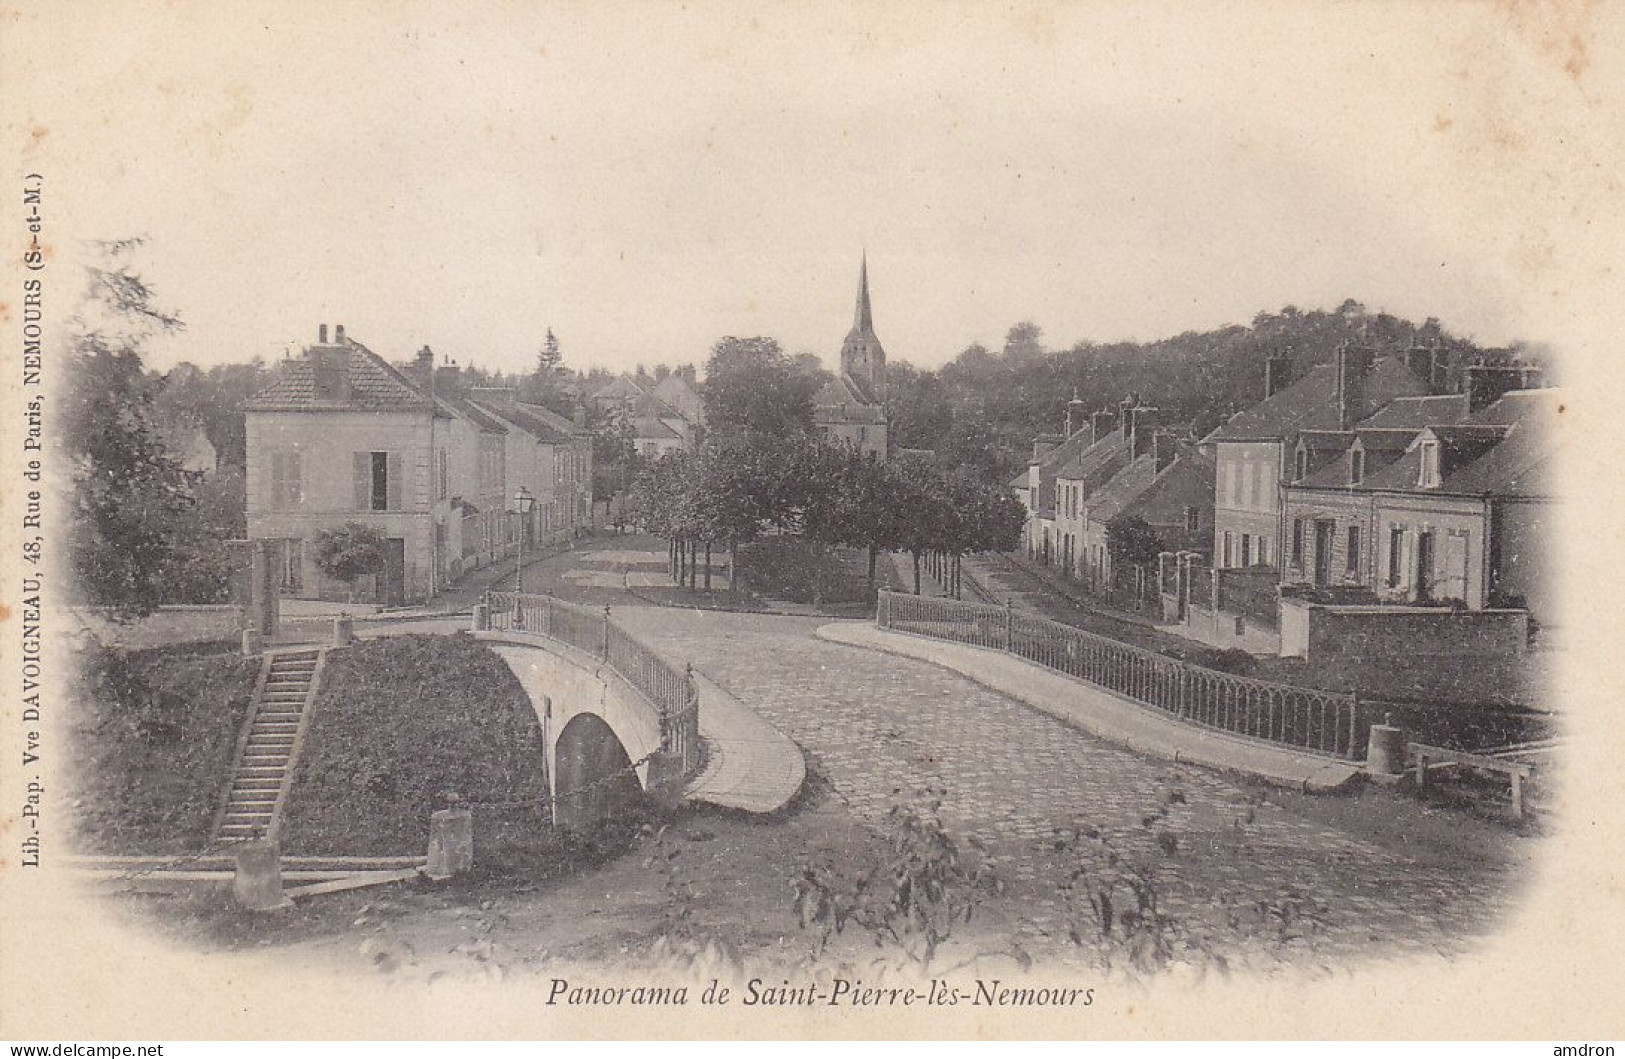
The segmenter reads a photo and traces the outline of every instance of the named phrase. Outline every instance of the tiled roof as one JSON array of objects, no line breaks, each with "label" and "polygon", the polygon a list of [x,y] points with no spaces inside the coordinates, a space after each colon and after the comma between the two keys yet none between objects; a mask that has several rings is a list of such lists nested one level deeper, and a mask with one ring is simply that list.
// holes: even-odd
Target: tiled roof
[{"label": "tiled roof", "polygon": [[1380,450],[1405,450],[1420,429],[1402,428],[1374,428],[1360,427],[1356,433],[1362,448],[1368,452]]},{"label": "tiled roof", "polygon": [[[1421,456],[1419,448],[1412,447],[1402,454],[1398,459],[1377,471],[1366,475],[1362,485],[1364,489],[1378,491],[1420,491],[1418,484],[1421,467]],[[1426,490],[1433,493],[1438,490]]]},{"label": "tiled roof", "polygon": [[1409,429],[1415,432],[1432,425],[1459,422],[1467,417],[1467,396],[1460,394],[1398,397],[1358,424],[1359,428]]},{"label": "tiled roof", "polygon": [[1351,431],[1321,430],[1305,430],[1298,435],[1298,445],[1313,451],[1339,451],[1348,448],[1353,442],[1356,435]]},{"label": "tiled roof", "polygon": [[482,431],[493,433],[507,433],[508,428],[503,422],[477,406],[465,397],[458,395],[436,394],[436,400],[456,414],[471,421]]},{"label": "tiled roof", "polygon": [[641,384],[626,376],[619,376],[601,388],[593,392],[592,399],[600,401],[619,401],[644,396],[647,392]]},{"label": "tiled roof", "polygon": [[1106,523],[1115,518],[1142,493],[1154,483],[1157,473],[1154,458],[1149,452],[1130,461],[1108,480],[1090,493],[1086,499],[1088,521],[1096,523]]},{"label": "tiled roof", "polygon": [[672,374],[657,384],[654,391],[655,395],[691,422],[702,422],[704,417],[704,408],[703,399],[694,386],[688,382],[686,378],[677,374]]},{"label": "tiled roof", "polygon": [[572,432],[562,431],[536,414],[537,410],[527,406],[513,405],[498,405],[473,400],[476,406],[487,413],[542,442],[550,444],[565,444],[572,440]]},{"label": "tiled roof", "polygon": [[[1335,430],[1339,427],[1336,388],[1336,366],[1323,363],[1272,396],[1238,413],[1211,433],[1204,441],[1250,441],[1283,440],[1300,431],[1314,429]],[[1363,397],[1354,419],[1358,422],[1399,397],[1424,395],[1427,386],[1402,362],[1385,357],[1374,361],[1366,373]]]},{"label": "tiled roof", "polygon": [[571,420],[544,406],[519,401],[517,407],[560,433],[568,435],[581,435],[589,433],[585,428],[579,427]]},{"label": "tiled roof", "polygon": [[652,416],[637,419],[634,423],[634,432],[637,440],[681,440],[681,436],[674,430],[660,419]]},{"label": "tiled roof", "polygon": [[826,383],[814,398],[814,422],[824,425],[847,423],[866,424],[880,424],[885,422],[884,407],[871,400],[852,378],[843,373]]},{"label": "tiled roof", "polygon": [[[243,404],[244,411],[327,411],[350,410],[388,411],[430,411],[434,409],[432,401],[417,389],[406,376],[357,341],[347,338],[340,343],[307,348],[303,356],[278,363],[276,379]],[[342,357],[348,381],[349,398],[344,401],[318,395],[316,361],[320,356]]]},{"label": "tiled roof", "polygon": [[1510,391],[1471,416],[1468,421],[1475,424],[1490,425],[1525,424],[1538,431],[1551,432],[1557,425],[1564,399],[1563,390],[1554,387],[1550,388]]},{"label": "tiled roof", "polygon": [[1152,483],[1121,510],[1123,516],[1139,516],[1151,525],[1174,525],[1183,523],[1186,509],[1191,507],[1212,509],[1215,501],[1215,461],[1192,450],[1182,449],[1179,454]]}]

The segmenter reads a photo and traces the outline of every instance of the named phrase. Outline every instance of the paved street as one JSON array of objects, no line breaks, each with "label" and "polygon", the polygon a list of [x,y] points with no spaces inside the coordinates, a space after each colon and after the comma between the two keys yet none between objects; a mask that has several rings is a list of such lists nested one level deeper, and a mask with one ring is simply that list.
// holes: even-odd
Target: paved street
[{"label": "paved street", "polygon": [[[956,833],[986,843],[1011,887],[1010,904],[1032,932],[1064,937],[1064,908],[1055,888],[1070,862],[1049,843],[1057,828],[1081,819],[1103,828],[1121,845],[1160,862],[1164,906],[1178,916],[1210,916],[1223,898],[1238,907],[1273,901],[1292,888],[1321,905],[1322,932],[1311,948],[1314,959],[1354,950],[1457,951],[1491,929],[1517,884],[1511,862],[1530,857],[1533,840],[1506,832],[1502,847],[1465,859],[1425,847],[1407,849],[1402,835],[1373,842],[1370,828],[1337,827],[1335,813],[1300,812],[1292,796],[1243,785],[1204,770],[1150,760],[1103,742],[935,665],[818,640],[813,633],[826,619],[650,607],[616,589],[614,571],[645,573],[659,569],[664,556],[622,539],[608,552],[579,551],[548,563],[561,595],[584,588],[596,602],[614,603],[619,620],[675,657],[685,658],[807,749],[813,771],[860,822],[880,826],[895,796],[930,787],[941,791],[944,818]],[[1353,816],[1396,804],[1410,812],[1427,811],[1390,798],[1346,807]],[[1178,844],[1171,854],[1159,848],[1159,835]]]}]

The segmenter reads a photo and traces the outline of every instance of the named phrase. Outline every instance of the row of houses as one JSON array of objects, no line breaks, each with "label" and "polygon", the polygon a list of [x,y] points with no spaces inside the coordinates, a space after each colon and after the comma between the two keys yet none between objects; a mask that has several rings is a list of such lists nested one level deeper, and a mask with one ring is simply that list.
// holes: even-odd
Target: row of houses
[{"label": "row of houses", "polygon": [[[1076,398],[1068,407],[1065,434],[1037,439],[1028,471],[1010,483],[1029,510],[1025,545],[1030,556],[1101,592],[1124,592],[1153,604],[1177,631],[1215,645],[1305,657],[1358,645],[1365,653],[1458,644],[1483,653],[1521,652],[1531,616],[1547,622],[1553,608],[1544,564],[1556,498],[1550,472],[1559,438],[1560,391],[1541,386],[1538,368],[1507,359],[1458,365],[1439,348],[1415,347],[1395,357],[1347,344],[1331,360],[1294,377],[1290,356],[1271,356],[1264,364],[1261,399],[1200,439],[1161,428],[1157,411],[1133,399],[1088,416]],[[1131,570],[1115,569],[1108,526],[1136,516],[1154,537],[1155,561],[1143,551]]]},{"label": "row of houses", "polygon": [[427,346],[409,363],[395,366],[337,328],[319,327],[317,342],[279,364],[275,380],[244,404],[247,451],[246,496],[248,537],[270,549],[281,594],[299,599],[349,599],[353,587],[325,575],[316,563],[311,542],[323,531],[355,521],[379,529],[387,539],[384,571],[355,585],[361,600],[393,606],[426,600],[466,573],[527,546],[545,547],[566,541],[591,522],[592,443],[582,417],[572,421],[540,406],[520,402],[511,388],[469,386],[456,365],[437,365]]},{"label": "row of houses", "polygon": [[705,417],[703,400],[699,392],[695,368],[686,365],[657,380],[643,375],[620,375],[592,392],[589,399],[600,412],[609,417],[624,419],[630,429],[633,447],[639,455],[651,458],[694,448],[703,432]]}]

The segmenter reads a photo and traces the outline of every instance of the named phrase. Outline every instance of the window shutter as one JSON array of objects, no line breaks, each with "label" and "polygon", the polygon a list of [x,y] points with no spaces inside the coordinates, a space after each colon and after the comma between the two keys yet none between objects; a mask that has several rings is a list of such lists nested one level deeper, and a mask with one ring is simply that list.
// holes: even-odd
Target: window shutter
[{"label": "window shutter", "polygon": [[353,456],[354,506],[359,511],[370,510],[371,476],[371,452],[355,452]]},{"label": "window shutter", "polygon": [[270,473],[269,494],[267,507],[272,510],[279,510],[283,505],[284,454],[280,452],[272,452],[270,462]]},{"label": "window shutter", "polygon": [[393,452],[387,454],[386,473],[387,509],[393,511],[402,510],[402,483],[401,458],[399,453]]},{"label": "window shutter", "polygon": [[294,507],[300,506],[303,500],[302,483],[302,458],[300,453],[292,452],[287,455],[287,462],[284,473],[287,506]]}]

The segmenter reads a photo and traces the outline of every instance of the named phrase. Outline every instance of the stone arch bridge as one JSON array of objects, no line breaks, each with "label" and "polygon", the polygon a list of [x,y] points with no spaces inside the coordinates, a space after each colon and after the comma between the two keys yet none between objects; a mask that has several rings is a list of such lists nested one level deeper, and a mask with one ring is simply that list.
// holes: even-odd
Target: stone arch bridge
[{"label": "stone arch bridge", "polygon": [[643,794],[663,803],[674,803],[702,765],[698,720],[698,691],[692,672],[659,656],[621,628],[608,613],[542,596],[494,592],[475,608],[475,636],[490,643],[517,675],[535,706],[542,725],[555,824],[577,830],[589,828]]}]

